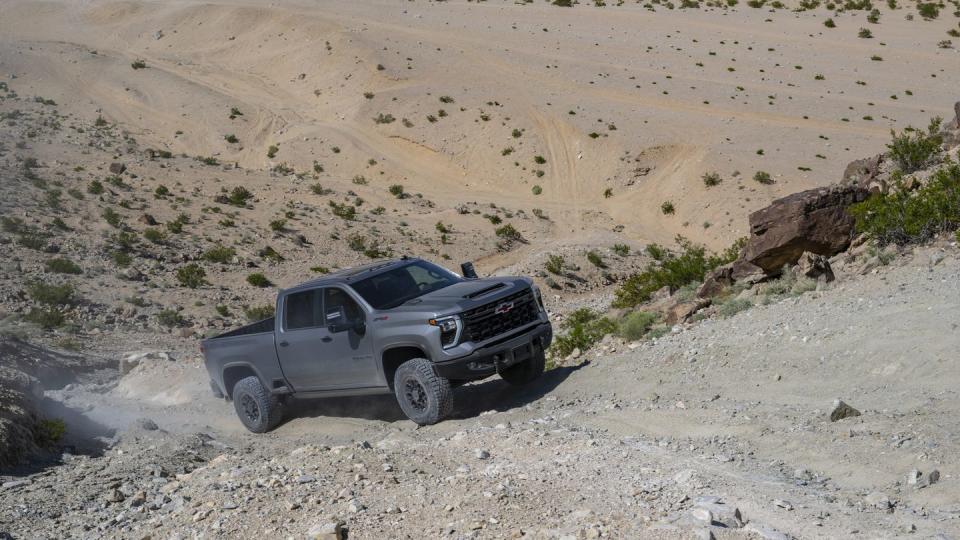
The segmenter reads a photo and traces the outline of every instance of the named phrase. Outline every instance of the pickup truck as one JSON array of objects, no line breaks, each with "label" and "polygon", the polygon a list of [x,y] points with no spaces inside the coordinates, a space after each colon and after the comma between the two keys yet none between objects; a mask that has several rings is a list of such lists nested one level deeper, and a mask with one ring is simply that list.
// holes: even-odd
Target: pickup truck
[{"label": "pickup truck", "polygon": [[263,433],[275,427],[282,418],[284,404],[292,398],[354,396],[393,393],[404,413],[415,423],[428,426],[445,418],[453,412],[453,387],[498,374],[510,384],[525,385],[537,379],[545,369],[545,352],[553,338],[552,328],[539,289],[526,277],[477,278],[470,263],[463,264],[464,277],[425,260],[406,257],[339,271],[279,292],[274,316],[202,341],[201,347],[214,394],[232,401],[242,424],[252,432]]}]

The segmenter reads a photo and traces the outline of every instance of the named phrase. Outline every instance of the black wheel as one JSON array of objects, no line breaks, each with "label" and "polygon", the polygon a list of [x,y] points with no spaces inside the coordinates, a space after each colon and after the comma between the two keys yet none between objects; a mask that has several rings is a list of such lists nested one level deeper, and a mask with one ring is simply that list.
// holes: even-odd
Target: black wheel
[{"label": "black wheel", "polygon": [[425,359],[420,358],[407,361],[398,368],[394,376],[394,391],[401,409],[411,420],[420,425],[426,425],[435,424],[449,415],[453,409],[453,395],[449,381],[434,372],[431,362]]},{"label": "black wheel", "polygon": [[215,397],[221,399],[225,397],[222,392],[216,383],[211,379],[209,382],[212,393]]},{"label": "black wheel", "polygon": [[265,433],[277,425],[281,419],[282,415],[281,404],[276,396],[271,395],[263,386],[257,377],[252,376],[240,380],[235,384],[232,396],[238,417],[248,430],[255,433]]},{"label": "black wheel", "polygon": [[545,367],[545,351],[539,350],[529,359],[521,363],[512,366],[500,372],[501,377],[509,383],[518,386],[527,384],[537,379],[543,374]]}]

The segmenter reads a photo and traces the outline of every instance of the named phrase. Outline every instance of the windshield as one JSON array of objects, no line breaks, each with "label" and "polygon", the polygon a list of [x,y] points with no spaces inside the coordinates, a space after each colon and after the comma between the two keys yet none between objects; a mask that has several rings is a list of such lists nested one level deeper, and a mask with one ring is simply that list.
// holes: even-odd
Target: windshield
[{"label": "windshield", "polygon": [[359,281],[350,285],[376,310],[389,309],[396,307],[410,300],[441,289],[462,281],[462,278],[443,268],[425,261],[415,261],[411,263]]}]

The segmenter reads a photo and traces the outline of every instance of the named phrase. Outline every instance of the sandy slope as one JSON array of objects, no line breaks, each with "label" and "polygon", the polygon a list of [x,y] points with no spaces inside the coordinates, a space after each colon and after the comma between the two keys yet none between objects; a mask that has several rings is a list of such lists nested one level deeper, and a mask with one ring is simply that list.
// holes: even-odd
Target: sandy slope
[{"label": "sandy slope", "polygon": [[[316,160],[345,179],[361,173],[368,159],[379,160],[383,185],[398,181],[448,201],[477,198],[537,205],[558,218],[557,236],[571,237],[624,225],[623,235],[636,240],[669,241],[678,231],[719,248],[744,231],[741,215],[778,195],[835,181],[847,161],[881,148],[890,127],[924,124],[930,115],[946,114],[954,99],[956,50],[935,47],[953,21],[946,9],[938,21],[904,20],[910,9],[886,10],[879,25],[866,24],[863,11],[836,15],[837,29],[823,28],[824,9],[800,13],[761,9],[648,11],[637,5],[559,8],[543,3],[524,5],[502,2],[285,2],[271,5],[237,2],[4,2],[1,67],[28,89],[73,110],[122,122],[144,142],[190,154],[215,155],[251,168],[284,162],[305,170]],[[707,191],[699,176],[714,169],[725,179],[723,185]],[[756,170],[769,171],[778,181],[774,187],[761,186],[750,179]],[[664,217],[658,209],[666,199],[674,202],[678,214]],[[381,113],[394,115],[396,122],[377,125],[371,119]],[[874,39],[856,38],[860,26],[871,26]],[[273,161],[265,156],[268,145],[281,147]],[[145,59],[148,69],[132,70],[131,61]],[[238,107],[245,115],[230,121],[229,108]],[[238,145],[223,141],[227,133],[238,135]],[[645,177],[633,173],[640,166],[653,168]],[[536,183],[544,188],[540,197],[530,193]]]}]

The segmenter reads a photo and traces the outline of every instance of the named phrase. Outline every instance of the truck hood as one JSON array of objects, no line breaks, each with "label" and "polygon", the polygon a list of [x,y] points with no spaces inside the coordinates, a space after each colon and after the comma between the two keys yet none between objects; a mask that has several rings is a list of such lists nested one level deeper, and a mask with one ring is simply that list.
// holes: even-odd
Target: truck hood
[{"label": "truck hood", "polygon": [[431,312],[439,316],[458,313],[476,307],[483,305],[514,293],[531,286],[531,282],[527,278],[517,277],[498,277],[469,280],[423,295],[389,311],[410,312]]}]

